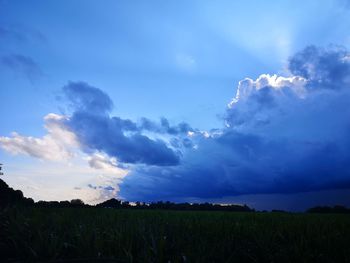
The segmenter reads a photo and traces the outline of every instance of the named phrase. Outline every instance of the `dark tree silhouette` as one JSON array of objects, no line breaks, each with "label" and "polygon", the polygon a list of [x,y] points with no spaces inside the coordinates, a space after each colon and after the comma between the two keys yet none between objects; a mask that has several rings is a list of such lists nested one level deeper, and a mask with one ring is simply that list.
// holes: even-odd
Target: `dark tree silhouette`
[{"label": "dark tree silhouette", "polygon": [[[207,203],[174,203],[167,201],[166,202],[162,201],[154,202],[149,204],[142,202],[137,202],[133,205],[126,201],[122,201],[114,198],[98,204],[95,207],[106,208],[129,209],[142,209],[173,210],[211,211],[245,212],[254,212],[255,210],[245,205],[224,205]],[[20,190],[15,190],[7,185],[4,181],[0,179],[0,208],[11,206],[33,206],[43,208],[80,208],[84,207],[86,208],[93,207],[84,203],[81,199],[74,199],[70,201],[39,201],[35,203],[32,198],[26,198]],[[350,209],[341,205],[337,205],[332,207],[328,206],[318,206],[311,208],[306,211],[308,213],[350,213]],[[281,210],[272,210],[272,212],[286,212]]]},{"label": "dark tree silhouette", "polygon": [[4,181],[0,179],[0,207],[15,205],[29,206],[34,204],[34,203],[33,199],[29,198],[25,198],[20,190],[15,190],[7,185]]},{"label": "dark tree silhouette", "polygon": [[114,199],[111,199],[96,205],[97,207],[112,208],[120,208],[122,207],[121,202],[122,201],[112,198]]}]

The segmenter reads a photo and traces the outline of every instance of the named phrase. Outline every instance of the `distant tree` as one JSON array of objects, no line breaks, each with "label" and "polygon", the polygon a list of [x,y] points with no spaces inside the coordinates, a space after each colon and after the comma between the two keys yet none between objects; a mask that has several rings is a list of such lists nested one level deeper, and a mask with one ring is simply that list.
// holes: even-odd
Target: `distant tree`
[{"label": "distant tree", "polygon": [[72,204],[68,201],[60,201],[59,204],[59,206],[63,208],[70,207],[71,205]]},{"label": "distant tree", "polygon": [[114,198],[113,198],[109,200],[108,200],[96,205],[97,207],[114,208],[121,208],[122,204],[121,206],[121,201]]},{"label": "distant tree", "polygon": [[80,207],[84,206],[84,202],[80,199],[72,199],[70,202],[71,206],[76,207]]},{"label": "distant tree", "polygon": [[119,208],[142,209],[151,209],[174,210],[190,210],[201,211],[199,210],[208,211],[224,211],[249,212],[256,211],[245,205],[225,205],[206,203],[192,203],[194,204],[186,203],[173,203],[169,201],[163,202],[164,201],[153,202],[149,204],[138,202],[137,201],[135,206],[131,206],[128,201],[122,202],[116,199],[111,199],[96,205],[98,207]]},{"label": "distant tree", "polygon": [[317,206],[309,209],[305,212],[312,213],[350,213],[350,209],[349,209],[344,206],[340,205],[337,205],[333,207],[325,206]]},{"label": "distant tree", "polygon": [[350,211],[350,209],[348,209],[344,206],[340,205],[335,205],[333,208],[333,212],[336,213],[349,213]]},{"label": "distant tree", "polygon": [[128,201],[124,201],[123,203],[122,201],[122,206],[123,208],[127,208],[130,207],[130,203]]}]

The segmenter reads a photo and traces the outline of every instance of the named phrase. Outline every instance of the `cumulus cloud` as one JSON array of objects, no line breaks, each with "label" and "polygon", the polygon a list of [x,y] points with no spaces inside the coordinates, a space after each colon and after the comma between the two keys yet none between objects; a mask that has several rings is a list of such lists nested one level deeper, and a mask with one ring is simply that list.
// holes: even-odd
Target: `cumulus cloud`
[{"label": "cumulus cloud", "polygon": [[236,130],[243,129],[247,130],[249,126],[252,130],[269,123],[271,117],[279,111],[288,111],[288,107],[290,107],[305,97],[305,90],[306,78],[296,76],[288,77],[283,77],[275,75],[271,76],[267,74],[263,74],[255,81],[249,78],[247,78],[239,82],[236,95],[229,104],[228,107],[226,119],[226,123],[228,127],[232,127]]},{"label": "cumulus cloud", "polygon": [[75,134],[67,130],[64,124],[65,117],[57,114],[49,114],[44,118],[45,122],[45,127],[47,131],[47,134],[41,138],[29,137],[20,135],[14,132],[11,137],[0,137],[0,147],[13,154],[24,154],[41,159],[57,161],[68,160],[74,155],[74,152],[78,145]]},{"label": "cumulus cloud", "polygon": [[8,55],[0,57],[0,65],[1,65],[5,68],[9,69],[17,74],[25,76],[28,79],[32,82],[43,75],[42,71],[38,64],[30,57],[19,54],[11,54],[13,55]]},{"label": "cumulus cloud", "polygon": [[350,159],[350,109],[348,105],[350,98],[350,55],[345,49],[332,47],[327,49],[308,47],[289,59],[289,73],[285,76],[263,74],[255,80],[247,78],[239,82],[236,94],[229,103],[224,118],[225,124],[223,128],[206,131],[198,131],[186,123],[171,125],[165,117],[158,122],[143,118],[137,122],[110,115],[114,104],[106,93],[84,82],[70,82],[62,89],[72,111],[66,116],[48,115],[46,119],[47,135],[42,138],[24,137],[16,134],[12,137],[0,137],[0,146],[13,153],[22,153],[47,159],[65,159],[72,153],[66,145],[76,145],[88,155],[87,161],[91,167],[117,176],[106,183],[88,185],[87,189],[98,191],[105,197],[113,195],[132,201],[143,201],[166,200],[178,201],[196,198],[201,199],[253,194],[296,193],[309,191],[350,188],[350,170],[348,166]]},{"label": "cumulus cloud", "polygon": [[161,199],[180,200],[191,197],[198,198],[216,198],[246,194],[277,193],[292,193],[316,190],[350,188],[350,170],[348,166],[350,159],[350,141],[348,135],[350,131],[350,109],[348,105],[350,98],[349,71],[350,61],[348,52],[336,48],[322,49],[314,47],[309,47],[289,59],[290,75],[285,77],[265,74],[254,80],[248,78],[239,82],[236,95],[228,105],[225,119],[226,127],[211,133],[193,136],[192,141],[195,147],[187,148],[182,154],[181,164],[175,167],[137,167],[122,181],[120,195],[131,200],[157,200]]}]

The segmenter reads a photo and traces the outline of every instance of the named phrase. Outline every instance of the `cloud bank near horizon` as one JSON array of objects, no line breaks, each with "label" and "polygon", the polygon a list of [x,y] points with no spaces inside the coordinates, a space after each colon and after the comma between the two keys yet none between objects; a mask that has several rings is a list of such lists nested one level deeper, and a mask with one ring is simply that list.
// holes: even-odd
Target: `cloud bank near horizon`
[{"label": "cloud bank near horizon", "polygon": [[349,141],[350,121],[350,110],[348,106],[350,99],[350,55],[346,50],[336,47],[324,49],[310,46],[289,59],[289,75],[285,77],[274,75],[263,74],[255,80],[247,78],[239,82],[236,95],[229,104],[225,116],[226,127],[210,133],[206,136],[193,136],[192,141],[195,147],[184,152],[180,164],[174,167],[138,167],[130,172],[120,185],[120,195],[131,200],[145,199],[150,201],[162,199],[181,200],[188,198],[217,198],[247,194],[293,193],[301,192],[345,188],[350,188],[350,170],[348,166],[350,159]]},{"label": "cloud bank near horizon", "polygon": [[[158,122],[145,118],[135,121],[111,115],[114,104],[107,94],[85,82],[70,82],[62,89],[70,110],[66,116],[49,114],[46,118],[48,134],[42,138],[25,137],[15,134],[11,137],[0,137],[0,147],[13,154],[26,154],[37,158],[50,159],[68,158],[71,153],[69,149],[73,145],[89,156],[88,161],[91,167],[98,169],[124,169],[128,171],[127,176],[120,179],[111,188],[120,189],[118,196],[131,201],[148,201],[163,200],[180,201],[189,198],[219,198],[229,196],[252,194],[291,193],[332,189],[350,188],[350,169],[348,165],[350,158],[350,109],[348,105],[350,98],[350,54],[344,49],[338,47],[322,48],[310,46],[290,58],[288,66],[289,71],[286,76],[262,74],[255,80],[247,78],[239,82],[236,95],[228,105],[224,119],[225,127],[204,132],[193,128],[185,122],[172,126],[167,119],[163,118]],[[61,142],[57,132],[72,135],[70,141]],[[93,187],[98,191],[102,191],[106,188]]]}]

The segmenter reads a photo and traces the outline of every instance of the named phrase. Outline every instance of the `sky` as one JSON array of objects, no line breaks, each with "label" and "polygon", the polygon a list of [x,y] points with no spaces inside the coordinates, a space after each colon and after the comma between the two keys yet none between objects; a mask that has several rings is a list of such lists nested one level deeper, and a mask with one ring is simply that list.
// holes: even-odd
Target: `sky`
[{"label": "sky", "polygon": [[300,211],[312,206],[341,204],[350,206],[350,108],[350,2],[346,0],[306,0],[301,3],[293,1],[105,1],[76,0],[72,1],[34,1],[0,0],[0,162],[4,164],[3,180],[35,200],[67,200],[78,198],[93,204],[112,198],[133,201],[213,202],[247,204],[257,209],[281,209]]}]

